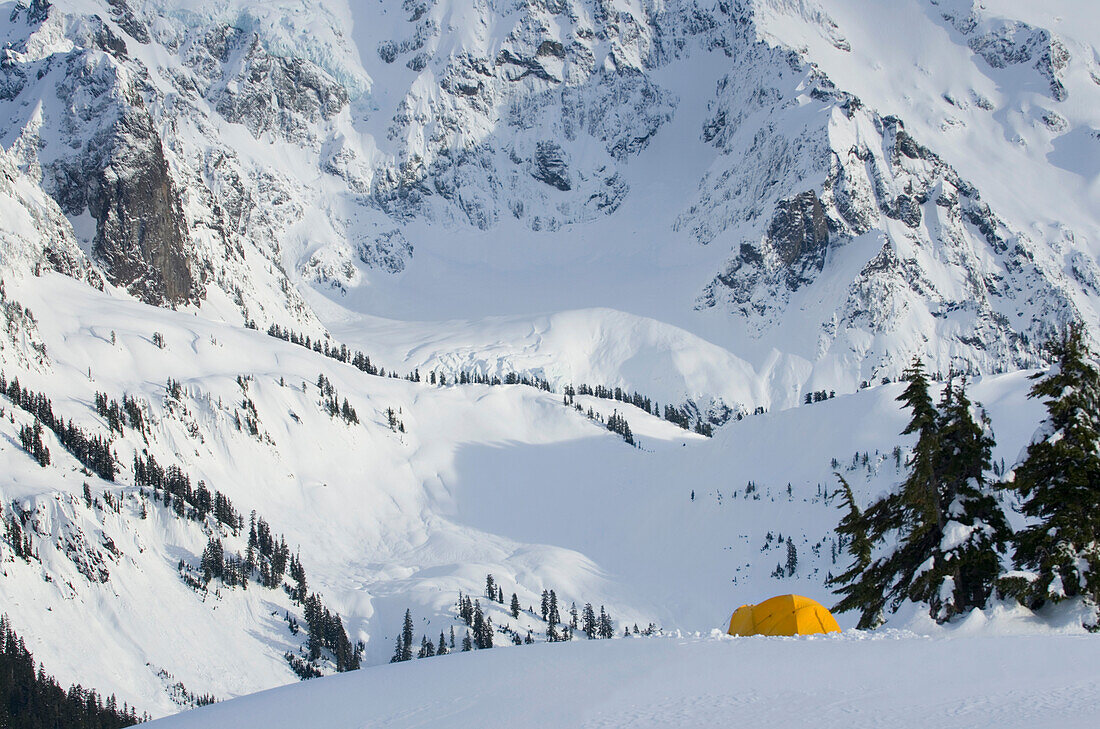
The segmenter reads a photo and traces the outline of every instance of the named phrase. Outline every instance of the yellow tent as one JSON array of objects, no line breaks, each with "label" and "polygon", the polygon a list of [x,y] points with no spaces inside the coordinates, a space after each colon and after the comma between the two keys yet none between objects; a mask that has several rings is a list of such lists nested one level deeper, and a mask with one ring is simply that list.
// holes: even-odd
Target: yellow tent
[{"label": "yellow tent", "polygon": [[785,636],[822,633],[841,632],[840,628],[835,619],[826,608],[814,600],[798,595],[784,595],[774,597],[756,605],[743,605],[732,614],[728,634],[736,636],[764,635],[769,636]]}]

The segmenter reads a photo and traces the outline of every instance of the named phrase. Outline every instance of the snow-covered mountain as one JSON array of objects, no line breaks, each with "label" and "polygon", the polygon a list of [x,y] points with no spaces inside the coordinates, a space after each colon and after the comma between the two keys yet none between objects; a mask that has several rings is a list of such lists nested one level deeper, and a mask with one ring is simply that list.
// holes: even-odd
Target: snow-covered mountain
[{"label": "snow-covered mountain", "polygon": [[[208,692],[224,698],[292,681],[305,607],[283,588],[204,590],[192,584],[211,536],[245,554],[252,510],[285,540],[368,664],[388,661],[405,608],[412,608],[418,636],[450,628],[458,591],[479,595],[489,572],[527,608],[551,588],[566,602],[606,604],[617,623],[707,630],[760,590],[796,590],[826,600],[824,578],[836,565],[834,471],[840,468],[868,499],[897,479],[903,418],[887,385],[916,354],[935,372],[970,371],[1000,440],[996,458],[1012,465],[1039,420],[1022,371],[1042,364],[1041,342],[1062,323],[1078,319],[1100,341],[1100,14],[1083,2],[755,0],[403,0],[228,0],[12,0],[0,3],[0,369],[82,433],[111,441],[114,481],[47,427],[48,466],[34,462],[21,445],[21,429],[35,421],[23,397],[0,397],[3,518],[31,540],[33,556],[0,542],[2,609],[49,669],[162,715]],[[228,497],[243,525],[155,500],[134,459],[180,468],[191,487]],[[583,394],[564,404],[565,387],[584,385],[640,394],[635,404]],[[486,603],[495,625],[539,632],[546,624]],[[800,559],[796,577],[774,576],[786,549],[779,535],[796,537]],[[614,414],[625,416],[639,449],[603,427]],[[649,403],[672,406],[690,430],[651,414]],[[550,388],[453,382],[530,379]],[[798,408],[808,393],[836,394],[835,400]],[[116,428],[100,398],[124,404]],[[712,440],[689,431],[700,423],[719,428]],[[340,348],[369,354],[370,368]]]}]

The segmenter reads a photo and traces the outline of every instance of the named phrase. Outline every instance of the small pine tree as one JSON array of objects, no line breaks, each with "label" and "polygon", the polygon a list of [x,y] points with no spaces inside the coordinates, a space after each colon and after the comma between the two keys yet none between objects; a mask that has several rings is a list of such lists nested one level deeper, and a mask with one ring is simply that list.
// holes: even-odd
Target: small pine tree
[{"label": "small pine tree", "polygon": [[797,549],[789,535],[786,541],[787,554],[786,565],[786,573],[788,576],[792,576],[797,572],[798,560]]},{"label": "small pine tree", "polygon": [[486,576],[486,596],[491,600],[496,600],[497,592],[496,584],[493,576],[491,573]]},{"label": "small pine tree", "polygon": [[411,610],[407,609],[405,614],[401,638],[402,644],[401,661],[407,661],[412,659],[413,629],[413,622],[411,616]]},{"label": "small pine tree", "polygon": [[853,561],[846,571],[828,580],[827,585],[831,587],[842,585],[836,592],[845,596],[834,609],[840,611],[857,608],[868,610],[873,615],[881,614],[884,598],[877,582],[867,579],[865,573],[871,563],[873,545],[868,535],[869,523],[863,512],[858,508],[849,483],[837,472],[843,500],[839,507],[846,512],[836,528],[837,541],[845,543]]},{"label": "small pine tree", "polygon": [[944,521],[939,542],[931,554],[931,566],[918,575],[909,591],[910,599],[928,604],[932,618],[943,622],[987,603],[1001,569],[1002,556],[1010,532],[1006,518],[986,475],[991,470],[991,452],[994,442],[984,410],[972,405],[965,391],[965,383],[948,382],[939,406],[938,421],[938,446],[936,470],[941,511]]},{"label": "small pine tree", "polygon": [[583,610],[583,629],[588,639],[593,639],[597,637],[596,633],[597,629],[597,623],[594,609],[591,603],[586,603]]},{"label": "small pine tree", "polygon": [[548,622],[552,625],[556,625],[560,623],[560,617],[557,597],[554,590],[550,590],[548,617]]},{"label": "small pine tree", "polygon": [[1047,345],[1055,363],[1048,373],[1037,377],[1028,397],[1043,399],[1048,413],[1008,486],[1022,498],[1022,511],[1031,523],[1014,536],[1014,562],[1026,575],[1001,580],[1001,590],[1031,608],[1080,596],[1090,600],[1094,612],[1100,604],[1100,371],[1084,337],[1082,325],[1070,325]]},{"label": "small pine tree", "polygon": [[610,617],[606,612],[602,604],[597,624],[597,633],[599,638],[609,639],[614,636],[614,630],[612,621]]},{"label": "small pine tree", "polygon": [[520,604],[517,596],[514,592],[511,598],[510,610],[513,618],[518,619],[520,611]]}]

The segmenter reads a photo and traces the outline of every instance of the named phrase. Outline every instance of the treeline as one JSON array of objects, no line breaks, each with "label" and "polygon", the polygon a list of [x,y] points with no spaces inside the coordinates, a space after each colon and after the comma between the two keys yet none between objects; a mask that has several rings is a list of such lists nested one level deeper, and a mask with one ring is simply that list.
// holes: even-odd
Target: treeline
[{"label": "treeline", "polygon": [[633,433],[626,419],[615,410],[612,415],[605,420],[602,414],[595,411],[591,406],[586,413],[580,403],[574,403],[573,407],[577,412],[582,414],[589,419],[604,426],[610,431],[620,435],[626,443],[636,447],[641,447],[634,438]]},{"label": "treeline", "polygon": [[[419,650],[414,654],[414,626],[410,609],[406,610],[401,631],[396,638],[392,663],[446,654],[455,650],[467,651],[493,648],[497,631],[505,634],[515,646],[538,642],[529,629],[524,637],[508,624],[495,628],[480,600],[460,592],[455,604],[456,615],[466,626],[465,634],[457,644],[454,627],[450,626],[449,641],[442,629],[436,642],[426,634],[422,635]],[[579,611],[575,602],[571,603],[567,620],[562,616],[556,592],[551,589],[542,591],[539,611],[529,606],[526,611],[522,609],[516,593],[512,593],[508,609],[513,619],[518,620],[523,612],[546,623],[545,642],[564,642],[574,640],[578,631],[588,639],[609,639],[615,636],[614,622],[604,606],[600,606],[598,615],[590,602]],[[487,574],[484,598],[504,606],[504,592],[491,573]],[[633,635],[652,635],[659,630],[652,623],[643,630],[633,625]],[[630,628],[624,627],[623,637],[632,635]]]},{"label": "treeline", "polygon": [[[1046,374],[1038,375],[1028,397],[1042,399],[1048,413],[1022,460],[1003,480],[991,478],[993,435],[983,411],[970,403],[964,383],[952,377],[937,404],[929,395],[929,381],[918,359],[905,372],[906,390],[897,398],[912,414],[904,433],[918,438],[907,464],[908,474],[899,488],[860,510],[847,483],[839,474],[845,513],[837,528],[853,560],[847,571],[832,580],[842,598],[834,609],[859,611],[861,628],[875,627],[907,601],[928,605],[930,615],[940,623],[986,605],[991,597],[1011,598],[1032,609],[1073,598],[1085,598],[1096,621],[1100,595],[1100,414],[1100,371],[1085,341],[1082,328],[1074,324],[1047,345],[1055,364]],[[998,493],[1014,495],[1029,525],[1016,533],[1011,530]]]},{"label": "treeline", "polygon": [[[337,671],[355,670],[359,667],[364,646],[361,642],[353,645],[347,635],[339,616],[326,609],[317,594],[309,594],[305,569],[297,555],[292,555],[283,536],[274,534],[265,520],[253,510],[249,522],[249,532],[245,555],[227,551],[218,535],[211,535],[200,559],[197,577],[192,576],[190,567],[181,559],[179,566],[180,577],[196,590],[205,590],[210,582],[217,579],[225,586],[247,588],[251,580],[268,589],[284,589],[294,602],[303,607],[308,631],[308,658],[287,654],[287,661],[299,676],[306,678],[321,674],[315,663],[321,656],[320,648],[331,650]],[[135,453],[134,468],[135,482],[139,487],[151,489],[154,501],[172,509],[177,516],[202,523],[210,516],[236,536],[244,529],[244,520],[227,496],[216,490],[211,492],[201,479],[193,489],[190,476],[177,466],[162,467],[151,453],[145,456]],[[292,584],[286,584],[284,578],[288,571]]]},{"label": "treeline", "polygon": [[635,445],[633,434],[626,419],[615,410],[612,415],[607,418],[607,429],[621,436],[626,443],[630,445]]},{"label": "treeline", "polygon": [[584,383],[575,386],[570,384],[565,386],[563,400],[565,405],[575,405],[575,396],[584,395],[631,404],[652,415],[677,425],[686,430],[690,430],[708,437],[713,436],[713,426],[701,416],[694,419],[686,407],[682,408],[666,404],[662,412],[660,404],[649,397],[637,392],[629,393],[619,387],[611,388],[599,385],[593,386]]},{"label": "treeline", "polygon": [[104,699],[96,691],[73,684],[67,691],[35,661],[22,638],[14,632],[6,615],[0,617],[0,727],[26,729],[117,729],[150,720],[147,714],[138,715],[133,707],[123,704],[120,708],[114,694]]},{"label": "treeline", "polygon": [[[327,339],[314,339],[273,323],[267,330],[268,335],[306,348],[356,368],[370,375],[403,379],[413,382],[426,382],[432,385],[445,386],[449,383],[447,373],[433,370],[423,377],[417,369],[401,377],[395,370],[387,374],[386,370],[373,364],[369,356],[358,350],[351,350],[345,344],[331,345]],[[713,426],[702,417],[693,418],[687,408],[679,408],[666,404],[662,413],[660,405],[638,392],[630,394],[618,387],[590,386],[583,383],[579,386],[567,385],[564,390],[564,405],[575,405],[575,395],[587,395],[633,404],[648,413],[708,437],[713,436]],[[502,377],[473,371],[460,370],[457,375],[452,373],[450,383],[459,385],[478,384],[491,386],[508,385],[523,385],[549,392],[554,391],[548,381],[536,376],[509,372]],[[349,422],[359,422],[352,407],[349,414],[346,398],[342,406],[330,382],[321,374],[317,385],[322,391],[323,405],[331,417],[342,416]],[[617,414],[606,423],[608,429],[621,435],[628,444],[636,445],[625,418]],[[403,426],[399,429],[391,412],[389,416],[391,429],[403,432]],[[587,416],[602,423],[603,419],[590,410]]]},{"label": "treeline", "polygon": [[108,439],[97,435],[89,435],[73,424],[71,418],[67,423],[53,412],[52,403],[48,397],[21,386],[17,376],[8,381],[0,371],[0,390],[18,407],[36,417],[36,423],[26,432],[20,432],[21,444],[43,467],[50,463],[48,448],[41,441],[41,427],[44,426],[54,432],[62,446],[68,451],[84,466],[104,480],[114,481],[117,473],[116,462],[110,449],[111,443]]},{"label": "treeline", "polygon": [[[352,366],[369,375],[402,379],[414,382],[426,382],[433,385],[446,386],[449,378],[445,372],[430,371],[425,377],[417,369],[402,376],[395,371],[386,372],[385,368],[374,365],[366,354],[358,350],[351,350],[344,343],[337,346],[330,344],[327,338],[311,339],[310,335],[303,335],[273,323],[267,330],[268,335],[309,349],[330,358]],[[524,385],[552,392],[549,382],[536,376],[509,372],[503,377],[471,371],[461,370],[456,374],[452,374],[450,380],[451,384],[479,384],[492,386],[505,385]]]},{"label": "treeline", "polygon": [[318,375],[317,386],[321,395],[323,409],[332,417],[341,417],[347,424],[358,424],[359,420],[356,412],[345,397],[341,405],[339,395],[329,379],[323,373]]},{"label": "treeline", "polygon": [[320,660],[322,648],[327,649],[332,653],[337,672],[356,670],[360,667],[364,644],[360,641],[353,645],[350,641],[339,615],[331,612],[323,605],[318,595],[314,593],[304,601],[303,608],[309,636],[307,646],[310,661]]},{"label": "treeline", "polygon": [[14,555],[29,563],[35,556],[30,535],[26,533],[21,515],[16,510],[16,502],[12,501],[12,513],[10,518],[4,517],[0,505],[0,523],[3,527],[2,539],[12,548]]},{"label": "treeline", "polygon": [[327,338],[323,340],[319,338],[311,341],[310,336],[300,334],[273,323],[267,330],[268,335],[306,348],[346,364],[350,364],[366,374],[377,376],[387,376],[385,370],[372,364],[368,356],[357,350],[353,351],[343,344],[338,347],[331,346]]},{"label": "treeline", "polygon": [[803,404],[812,404],[835,398],[835,391],[818,390],[805,393]]},{"label": "treeline", "polygon": [[151,453],[143,457],[135,451],[133,466],[135,485],[152,490],[154,501],[162,500],[165,506],[174,509],[177,516],[204,523],[209,514],[236,534],[245,526],[243,519],[233,506],[229,497],[216,490],[211,492],[201,479],[193,489],[189,475],[173,464],[165,468],[160,465]]},{"label": "treeline", "polygon": [[[144,435],[146,426],[142,410],[136,399],[124,394],[123,400],[121,404],[116,400],[110,399],[106,393],[97,392],[95,396],[95,404],[96,412],[107,421],[109,427],[112,432],[118,432],[120,436],[124,434],[124,426],[128,426],[140,432]],[[172,386],[173,381],[169,380],[168,387]]]}]

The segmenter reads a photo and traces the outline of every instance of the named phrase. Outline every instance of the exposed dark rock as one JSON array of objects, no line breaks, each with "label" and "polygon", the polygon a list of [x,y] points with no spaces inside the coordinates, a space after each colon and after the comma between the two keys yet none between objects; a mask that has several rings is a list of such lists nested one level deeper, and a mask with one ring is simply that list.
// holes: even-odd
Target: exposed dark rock
[{"label": "exposed dark rock", "polygon": [[26,83],[26,73],[17,65],[11,61],[11,51],[3,48],[0,52],[0,101],[12,100],[21,93]]},{"label": "exposed dark rock", "polygon": [[393,40],[385,40],[380,43],[377,49],[378,55],[385,63],[389,64],[394,62],[398,55],[398,46]]},{"label": "exposed dark rock", "polygon": [[178,305],[199,300],[203,294],[201,284],[194,278],[186,251],[186,230],[178,196],[170,177],[160,139],[147,112],[142,108],[129,108],[122,113],[104,144],[100,165],[89,159],[87,203],[89,211],[98,223],[93,250],[103,262],[110,283],[124,287],[145,302],[156,305]]},{"label": "exposed dark rock", "polygon": [[820,201],[815,192],[811,190],[779,202],[767,234],[768,242],[776,253],[783,264],[789,267],[804,257],[819,259],[823,264],[823,254],[829,242],[828,221]]},{"label": "exposed dark rock", "polygon": [[915,140],[903,130],[898,130],[896,137],[896,148],[899,153],[911,159],[919,159],[925,157],[923,148],[915,142]]},{"label": "exposed dark rock", "polygon": [[994,250],[999,253],[1007,251],[1007,243],[997,230],[997,221],[989,207],[984,203],[979,203],[975,205],[967,205],[962,208],[962,214],[965,220],[975,226]]},{"label": "exposed dark rock", "polygon": [[412,246],[399,229],[394,229],[377,235],[372,241],[360,241],[357,246],[357,253],[360,260],[370,267],[380,269],[390,273],[397,273],[404,270],[413,250]]},{"label": "exposed dark rock", "polygon": [[100,23],[93,35],[91,41],[97,47],[109,53],[117,58],[125,58],[127,54],[127,48],[124,40],[113,32],[109,27],[104,24]]},{"label": "exposed dark rock", "polygon": [[910,195],[898,195],[893,204],[887,207],[885,211],[888,217],[899,220],[911,228],[915,228],[919,227],[921,220],[921,210],[919,202]]},{"label": "exposed dark rock", "polygon": [[565,55],[564,45],[559,41],[547,39],[542,42],[536,52],[536,56],[551,56],[564,59]]},{"label": "exposed dark rock", "polygon": [[253,37],[234,91],[222,90],[215,103],[216,110],[230,121],[244,124],[255,137],[266,131],[275,131],[288,138],[304,136],[307,132],[304,123],[331,119],[348,104],[348,94],[344,88],[316,65],[299,58],[285,58],[272,55],[263,47],[258,38]]},{"label": "exposed dark rock", "polygon": [[568,174],[568,166],[565,160],[565,153],[561,146],[555,143],[541,140],[537,145],[532,176],[536,179],[562,191],[569,191],[572,186]]},{"label": "exposed dark rock", "polygon": [[149,43],[151,39],[147,26],[135,16],[127,0],[108,0],[111,10],[112,17],[122,30],[140,43],[145,44]]},{"label": "exposed dark rock", "polygon": [[[27,21],[31,24],[39,24],[45,22],[52,7],[52,3],[47,0],[32,0],[27,9]],[[16,11],[13,11],[13,15],[18,9],[18,5]]]},{"label": "exposed dark rock", "polygon": [[523,71],[508,78],[513,81],[517,81],[531,75],[546,81],[557,82],[561,80],[550,75],[536,59],[522,57],[507,49],[502,49],[495,60],[498,65],[504,65],[508,64],[520,67]]},{"label": "exposed dark rock", "polygon": [[589,197],[587,204],[594,206],[598,210],[606,214],[611,214],[620,206],[629,189],[627,184],[617,172],[604,180],[603,186]]},{"label": "exposed dark rock", "polygon": [[1006,22],[984,34],[968,39],[968,46],[994,68],[1001,69],[1007,66],[1031,62],[1035,58],[1034,67],[1048,83],[1052,97],[1057,101],[1064,101],[1069,95],[1060,78],[1070,59],[1068,51],[1063,44],[1046,29],[1037,28],[1021,22]]},{"label": "exposed dark rock", "polygon": [[210,30],[202,39],[202,43],[213,58],[224,63],[228,61],[230,53],[236,43],[238,43],[243,31],[233,26],[223,25]]}]

